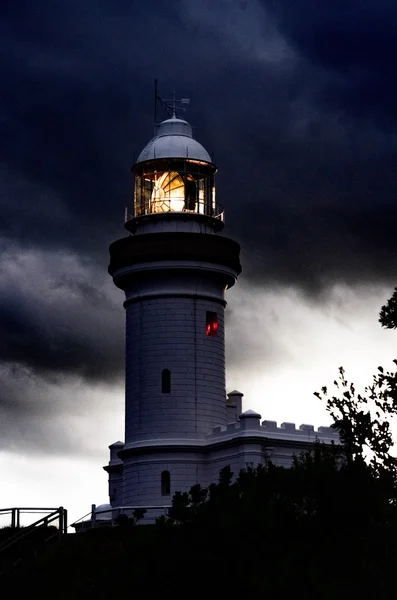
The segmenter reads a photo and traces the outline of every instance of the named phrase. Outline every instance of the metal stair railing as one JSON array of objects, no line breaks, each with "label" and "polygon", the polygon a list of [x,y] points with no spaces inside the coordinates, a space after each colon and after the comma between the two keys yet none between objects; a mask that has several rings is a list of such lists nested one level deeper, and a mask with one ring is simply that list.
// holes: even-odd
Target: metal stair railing
[{"label": "metal stair railing", "polygon": [[[10,547],[39,529],[47,527],[51,523],[57,520],[59,521],[58,532],[52,535],[44,541],[51,539],[56,536],[58,536],[60,540],[67,532],[67,510],[62,507],[57,508],[47,508],[43,509],[39,508],[22,508],[0,509],[0,513],[11,513],[12,517],[12,528],[18,528],[18,531],[12,536],[7,538],[0,546],[0,554]],[[28,526],[20,528],[20,516],[21,512],[26,512],[31,514],[35,512],[43,512],[46,511],[52,511],[47,514]]]}]

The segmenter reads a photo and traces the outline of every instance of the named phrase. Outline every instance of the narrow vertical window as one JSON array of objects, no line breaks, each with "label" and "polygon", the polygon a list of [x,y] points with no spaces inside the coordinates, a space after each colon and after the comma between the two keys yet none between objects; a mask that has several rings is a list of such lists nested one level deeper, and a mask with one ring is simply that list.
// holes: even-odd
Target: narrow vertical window
[{"label": "narrow vertical window", "polygon": [[164,369],[162,372],[161,379],[161,383],[162,393],[170,393],[171,391],[171,373],[169,369]]},{"label": "narrow vertical window", "polygon": [[161,492],[162,496],[166,496],[170,495],[170,472],[166,470],[161,472]]},{"label": "narrow vertical window", "polygon": [[205,332],[207,336],[216,336],[218,331],[217,313],[208,311],[206,313],[206,328]]}]

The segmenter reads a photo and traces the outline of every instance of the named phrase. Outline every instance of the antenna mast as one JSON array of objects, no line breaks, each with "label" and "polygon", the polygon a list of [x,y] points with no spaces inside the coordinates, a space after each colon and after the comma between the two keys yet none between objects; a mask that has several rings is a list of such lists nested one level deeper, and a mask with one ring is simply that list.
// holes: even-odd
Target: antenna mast
[{"label": "antenna mast", "polygon": [[154,81],[154,125],[156,130],[157,122],[157,104],[159,101],[161,105],[169,118],[178,118],[178,111],[186,111],[185,105],[189,105],[191,99],[187,98],[176,99],[174,90],[172,99],[164,99],[159,96],[158,91],[158,81],[156,78]]},{"label": "antenna mast", "polygon": [[156,129],[157,119],[157,104],[158,96],[157,89],[158,81],[156,78],[154,81],[154,126]]}]

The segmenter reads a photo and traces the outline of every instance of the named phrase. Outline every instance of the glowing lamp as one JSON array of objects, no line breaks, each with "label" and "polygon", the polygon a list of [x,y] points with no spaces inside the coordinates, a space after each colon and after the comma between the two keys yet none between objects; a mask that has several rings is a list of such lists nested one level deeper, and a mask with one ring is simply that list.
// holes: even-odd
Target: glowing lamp
[{"label": "glowing lamp", "polygon": [[170,171],[162,174],[158,180],[157,180],[153,189],[151,200],[152,212],[182,212],[185,206],[185,188],[183,179],[176,171]]}]

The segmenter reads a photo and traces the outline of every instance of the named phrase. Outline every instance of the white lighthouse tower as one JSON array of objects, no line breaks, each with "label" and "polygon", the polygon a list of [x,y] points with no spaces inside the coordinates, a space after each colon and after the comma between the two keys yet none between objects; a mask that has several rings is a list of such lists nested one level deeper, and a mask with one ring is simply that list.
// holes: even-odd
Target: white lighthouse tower
[{"label": "white lighthouse tower", "polygon": [[216,168],[204,147],[193,138],[191,125],[174,115],[159,124],[155,136],[141,152],[133,168],[134,182],[133,216],[124,223],[130,235],[111,244],[109,271],[116,285],[125,292],[126,326],[126,374],[125,443],[119,455],[123,462],[123,504],[155,504],[167,490],[185,488],[187,480],[200,480],[199,464],[188,454],[214,427],[226,425],[225,351],[224,311],[225,307],[225,291],[232,286],[241,270],[239,259],[239,244],[218,234],[223,228],[223,214],[216,203],[214,179]]},{"label": "white lighthouse tower", "polygon": [[246,466],[264,462],[268,453],[277,462],[289,465],[292,455],[319,437],[327,441],[334,435],[327,427],[315,432],[313,426],[303,425],[297,430],[292,423],[283,423],[279,429],[274,422],[260,422],[260,415],[251,411],[241,412],[242,393],[235,391],[226,396],[225,379],[225,291],[233,286],[241,270],[238,243],[220,234],[224,226],[223,213],[216,201],[214,178],[217,170],[205,148],[193,138],[191,125],[174,113],[156,127],[155,136],[142,151],[132,169],[134,181],[133,214],[126,217],[125,227],[130,234],[111,244],[109,272],[115,284],[125,292],[126,338],[125,442],[112,443],[109,465],[104,468],[109,474],[109,496],[112,507],[128,506],[157,507],[169,505],[174,491],[187,491],[196,483],[206,485],[216,480],[220,469],[228,463],[237,472]]}]

